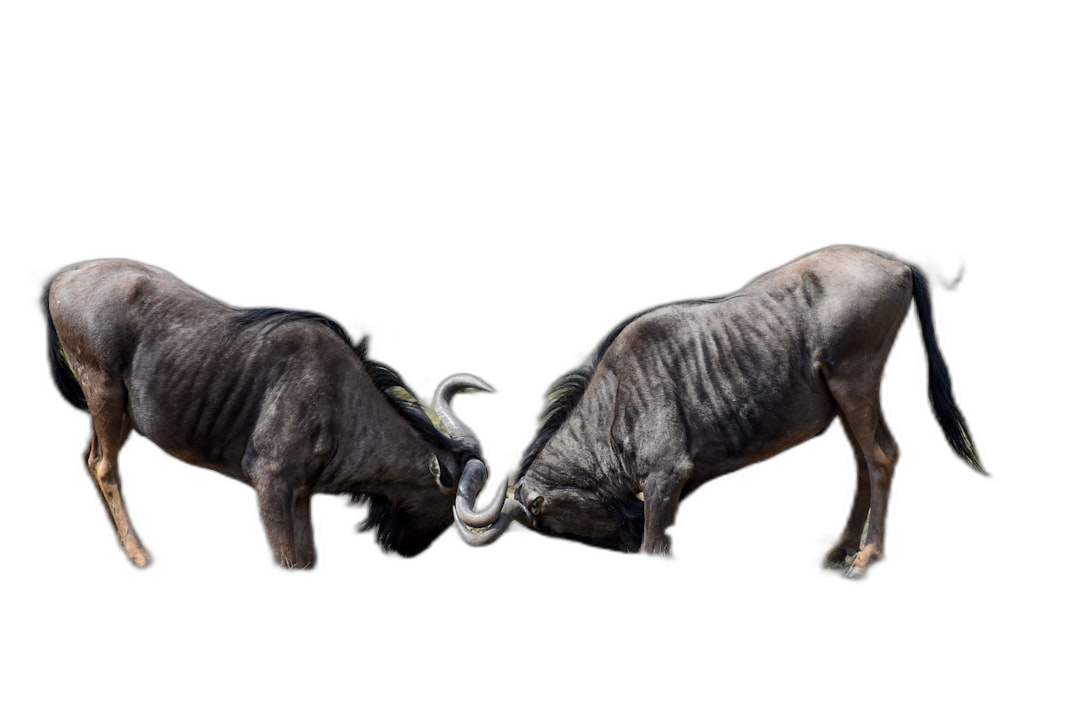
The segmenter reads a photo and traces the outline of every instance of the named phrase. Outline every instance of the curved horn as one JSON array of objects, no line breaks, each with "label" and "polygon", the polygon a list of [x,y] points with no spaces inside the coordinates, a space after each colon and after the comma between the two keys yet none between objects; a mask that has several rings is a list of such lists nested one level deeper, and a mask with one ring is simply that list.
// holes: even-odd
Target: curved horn
[{"label": "curved horn", "polygon": [[[516,499],[507,499],[508,476],[490,506],[480,511],[473,510],[473,505],[487,478],[487,466],[478,458],[472,458],[466,464],[459,479],[457,496],[453,510],[455,522],[465,542],[470,545],[486,545],[498,538],[514,519],[527,519],[528,513]],[[463,441],[479,454],[479,442],[474,434],[453,412],[450,405],[452,398],[462,390],[479,390],[487,392],[495,392],[493,388],[478,377],[468,374],[455,374],[443,380],[436,390],[433,404],[436,415],[450,437]]]},{"label": "curved horn", "polygon": [[528,516],[528,512],[524,506],[514,498],[507,498],[496,522],[488,527],[477,529],[470,527],[462,522],[455,507],[455,523],[463,540],[471,546],[482,546],[492,543],[505,532],[513,520],[525,521]]},{"label": "curved horn", "polygon": [[473,506],[478,495],[485,483],[488,473],[486,465],[479,459],[473,458],[467,462],[458,484],[457,495],[455,503],[455,516],[462,522],[471,527],[480,528],[492,525],[498,520],[503,506],[506,500],[506,493],[509,481],[509,476],[504,482],[497,495],[489,507],[480,511],[474,511]]},{"label": "curved horn", "polygon": [[498,495],[488,508],[478,512],[473,510],[472,506],[487,475],[487,469],[480,460],[469,460],[461,477],[458,488],[458,496],[453,511],[456,525],[463,540],[471,546],[480,546],[492,543],[506,531],[513,520],[527,521],[529,514],[525,507],[514,498],[508,498],[506,494],[510,478],[508,476],[502,485]]},{"label": "curved horn", "polygon": [[479,443],[474,433],[462,422],[456,417],[451,408],[451,400],[459,392],[466,390],[479,390],[487,392],[494,392],[493,388],[478,377],[468,374],[456,374],[448,377],[440,383],[435,392],[434,403],[434,409],[436,414],[449,436],[456,439],[463,440],[479,449]]}]

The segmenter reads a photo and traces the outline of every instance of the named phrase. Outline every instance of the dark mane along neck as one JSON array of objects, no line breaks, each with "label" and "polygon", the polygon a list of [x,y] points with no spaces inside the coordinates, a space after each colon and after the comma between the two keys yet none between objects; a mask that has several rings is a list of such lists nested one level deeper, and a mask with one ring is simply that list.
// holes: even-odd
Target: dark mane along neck
[{"label": "dark mane along neck", "polygon": [[418,434],[435,448],[458,453],[465,448],[461,442],[450,438],[437,428],[413,392],[395,370],[389,366],[367,357],[368,339],[367,335],[354,345],[347,331],[337,322],[323,315],[307,311],[297,311],[274,308],[255,308],[240,311],[233,319],[231,329],[234,336],[246,329],[259,326],[263,334],[268,334],[285,324],[293,322],[313,322],[327,327],[353,350],[365,370],[381,393],[395,410]]},{"label": "dark mane along neck", "polygon": [[541,415],[541,426],[537,435],[525,452],[522,462],[515,479],[515,483],[520,482],[551,439],[563,425],[579,403],[594,374],[597,367],[607,351],[620,334],[633,322],[646,315],[660,309],[677,305],[695,305],[720,303],[737,296],[724,296],[715,298],[681,301],[653,307],[629,317],[614,328],[599,345],[589,360],[583,366],[560,377],[550,388],[547,395],[547,403]]},{"label": "dark mane along neck", "polygon": [[597,366],[609,347],[623,330],[631,323],[649,311],[644,311],[625,320],[612,330],[584,365],[564,375],[555,381],[547,393],[547,403],[541,415],[541,426],[536,437],[527,449],[525,453],[515,481],[519,482],[524,476],[551,439],[562,426],[578,404],[594,374]]}]

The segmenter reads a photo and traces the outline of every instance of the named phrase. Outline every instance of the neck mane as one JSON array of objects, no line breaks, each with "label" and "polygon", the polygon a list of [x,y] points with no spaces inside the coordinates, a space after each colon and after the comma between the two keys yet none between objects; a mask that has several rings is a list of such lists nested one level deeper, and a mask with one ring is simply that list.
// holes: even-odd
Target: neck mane
[{"label": "neck mane", "polygon": [[398,372],[389,366],[367,357],[369,337],[365,336],[354,345],[347,331],[336,321],[317,313],[306,311],[296,311],[273,308],[256,308],[241,311],[232,321],[232,331],[237,334],[245,329],[258,326],[263,334],[269,334],[282,325],[293,322],[311,322],[325,326],[350,347],[377,388],[390,405],[419,435],[436,449],[457,453],[465,449],[464,444],[449,437],[438,429],[414,393],[406,384]]},{"label": "neck mane", "polygon": [[537,435],[525,452],[515,480],[515,486],[522,480],[552,438],[564,424],[579,403],[601,360],[619,335],[632,323],[642,317],[658,310],[674,306],[689,306],[721,303],[738,295],[675,302],[653,307],[625,319],[609,333],[584,365],[562,376],[552,385],[547,394],[547,403],[541,415],[541,425]]}]

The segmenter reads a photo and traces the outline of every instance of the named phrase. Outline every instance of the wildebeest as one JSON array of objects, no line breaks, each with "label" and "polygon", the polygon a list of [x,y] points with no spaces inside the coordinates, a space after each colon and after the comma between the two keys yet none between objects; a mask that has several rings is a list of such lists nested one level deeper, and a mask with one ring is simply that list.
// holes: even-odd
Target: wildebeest
[{"label": "wildebeest", "polygon": [[599,346],[590,362],[554,383],[538,435],[527,450],[516,477],[512,498],[502,497],[481,513],[471,509],[477,491],[466,487],[456,509],[461,535],[472,545],[493,542],[515,518],[536,531],[613,549],[666,554],[671,544],[665,530],[673,523],[679,502],[706,481],[767,458],[824,432],[838,415],[858,460],[857,489],[847,525],[825,561],[856,576],[883,553],[886,508],[898,449],[882,415],[879,392],[884,364],[913,298],[929,363],[929,392],[933,411],[953,449],[976,470],[983,471],[964,420],[953,399],[949,375],[936,341],[926,280],[917,268],[878,253],[854,247],[830,247],[804,257],[755,279],[740,291],[724,297],[675,303],[639,313],[616,327]]},{"label": "wildebeest", "polygon": [[132,563],[142,568],[151,561],[130,523],[121,491],[116,455],[133,429],[173,456],[250,484],[257,494],[261,518],[276,561],[286,567],[312,568],[316,558],[310,512],[312,493],[349,494],[370,506],[362,529],[374,529],[383,548],[411,557],[425,549],[452,522],[451,499],[460,479],[481,484],[486,475],[477,438],[450,411],[451,398],[462,389],[492,390],[482,381],[470,375],[451,375],[435,391],[434,407],[444,431],[440,431],[396,372],[366,356],[366,338],[355,346],[340,325],[318,314],[268,308],[234,309],[190,287],[163,270],[126,260],[81,262],[59,272],[46,287],[44,301],[53,378],[65,399],[91,415],[92,435],[85,461]]}]

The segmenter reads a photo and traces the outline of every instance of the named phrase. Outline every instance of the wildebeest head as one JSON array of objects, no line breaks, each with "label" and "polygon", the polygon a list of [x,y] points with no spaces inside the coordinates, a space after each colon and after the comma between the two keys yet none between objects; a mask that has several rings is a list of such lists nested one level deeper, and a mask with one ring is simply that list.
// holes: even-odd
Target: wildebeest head
[{"label": "wildebeest head", "polygon": [[478,464],[471,473],[467,471],[458,487],[458,497],[455,507],[458,528],[466,542],[473,545],[488,544],[498,538],[514,520],[542,534],[574,540],[598,547],[636,553],[643,540],[644,507],[641,497],[632,486],[624,482],[610,482],[611,474],[593,467],[594,456],[587,452],[577,453],[564,445],[537,462],[540,453],[548,444],[550,436],[542,431],[518,472],[512,491],[508,493],[509,477],[490,507],[482,511],[473,511],[473,503],[487,473]]},{"label": "wildebeest head", "polygon": [[563,376],[551,387],[538,434],[526,452],[511,493],[506,493],[510,479],[487,511],[475,512],[471,508],[485,476],[478,473],[475,481],[462,478],[455,507],[458,528],[468,545],[483,545],[495,541],[515,519],[535,531],[613,550],[638,552],[643,538],[644,507],[638,492],[626,482],[612,481],[618,474],[594,453],[573,443],[556,443],[554,448],[550,447],[552,440],[569,419],[594,375],[596,367],[614,340],[637,315],[617,326],[602,343],[586,365]]},{"label": "wildebeest head", "polygon": [[511,493],[507,493],[508,482],[504,484],[498,496],[488,509],[478,512],[471,509],[485,472],[477,466],[474,480],[466,475],[459,486],[455,514],[463,539],[472,546],[489,544],[499,537],[514,519],[542,534],[574,540],[598,547],[627,552],[638,552],[643,536],[644,505],[639,496],[612,493],[610,488],[598,486],[585,477],[576,482],[563,480],[549,481],[537,472],[519,480]]},{"label": "wildebeest head", "polygon": [[532,529],[547,535],[562,537],[609,549],[635,553],[641,545],[643,530],[643,502],[635,496],[617,497],[589,483],[560,482],[551,484],[536,475],[520,481],[514,491],[514,500],[525,508],[524,522]]},{"label": "wildebeest head", "polygon": [[440,424],[437,428],[396,374],[385,366],[375,367],[368,361],[368,371],[381,389],[396,388],[404,392],[396,395],[388,393],[402,414],[435,448],[428,463],[428,471],[434,480],[429,487],[412,489],[408,494],[393,498],[377,493],[354,494],[354,501],[368,503],[368,516],[359,529],[363,531],[374,530],[379,544],[385,549],[409,557],[422,553],[450,524],[452,519],[438,495],[453,494],[467,467],[486,468],[477,436],[452,412],[451,401],[458,392],[477,390],[491,392],[492,388],[479,378],[466,374],[453,375],[443,380],[435,391],[433,410]]}]

